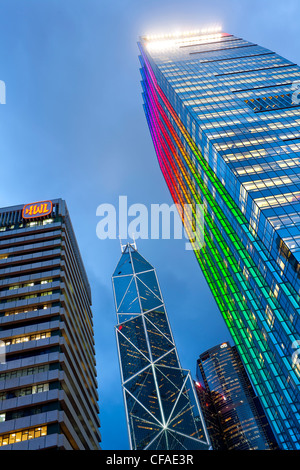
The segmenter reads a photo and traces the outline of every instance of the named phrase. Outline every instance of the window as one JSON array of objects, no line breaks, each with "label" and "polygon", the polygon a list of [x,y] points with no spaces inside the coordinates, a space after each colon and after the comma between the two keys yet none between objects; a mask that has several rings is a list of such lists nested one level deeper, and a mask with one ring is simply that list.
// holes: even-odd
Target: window
[{"label": "window", "polygon": [[7,380],[18,377],[24,376],[31,375],[47,371],[49,370],[49,366],[50,365],[47,364],[38,366],[34,367],[31,367],[3,373],[0,374],[0,380]]},{"label": "window", "polygon": [[18,432],[14,432],[6,434],[0,435],[0,446],[4,446],[9,444],[13,444],[21,441],[25,441],[31,439],[36,438],[47,435],[47,426],[40,426],[33,428],[29,429],[25,429]]},{"label": "window", "polygon": [[294,106],[298,106],[298,103],[293,102],[291,93],[286,94],[282,94],[272,95],[266,97],[254,98],[249,99],[244,101],[254,112],[258,112],[267,111],[273,109],[279,109],[286,108]]},{"label": "window", "polygon": [[51,332],[43,332],[32,335],[24,336],[10,339],[5,341],[5,345],[7,346],[12,344],[16,344],[25,342],[47,338],[51,336]]},{"label": "window", "polygon": [[43,280],[42,279],[41,284],[45,284],[53,282],[53,279],[46,279],[48,280]]},{"label": "window", "polygon": [[45,383],[41,384],[35,385],[20,389],[21,390],[16,391],[16,396],[24,396],[39,393],[50,390],[49,389],[49,385],[48,383]]}]

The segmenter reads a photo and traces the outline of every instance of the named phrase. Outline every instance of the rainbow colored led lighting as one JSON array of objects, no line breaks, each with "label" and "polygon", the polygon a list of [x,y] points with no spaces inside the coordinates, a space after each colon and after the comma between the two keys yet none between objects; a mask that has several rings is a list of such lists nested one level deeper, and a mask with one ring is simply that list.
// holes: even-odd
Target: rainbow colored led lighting
[{"label": "rainbow colored led lighting", "polygon": [[[285,399],[291,404],[293,397],[292,390],[286,386],[283,372],[278,366],[274,353],[280,350],[280,345],[270,328],[265,311],[256,293],[258,290],[266,305],[270,308],[275,319],[282,325],[292,344],[297,338],[293,329],[276,297],[272,295],[270,287],[228,219],[216,199],[218,196],[236,223],[264,262],[269,262],[269,267],[278,284],[283,288],[288,299],[300,312],[299,297],[292,286],[283,280],[277,267],[268,253],[264,252],[263,244],[251,229],[247,220],[212,170],[202,155],[158,84],[154,72],[142,47],[140,47],[142,55],[142,67],[145,112],[160,167],[174,202],[183,206],[187,204],[201,204],[204,200],[208,206],[205,212],[205,247],[195,253],[196,257],[233,338],[243,359],[245,365],[271,421],[280,434],[280,418],[288,423],[289,417],[287,409],[277,398],[278,389],[283,390]],[[195,166],[183,143],[183,139],[201,167],[204,174],[217,193],[213,196]],[[300,385],[299,373],[290,360],[286,357],[283,365],[295,384]],[[193,210],[193,220],[188,221],[190,227],[196,220],[196,214]],[[187,229],[191,239],[196,235]],[[267,341],[265,334],[273,341]],[[264,368],[264,363],[269,364],[268,368]],[[171,124],[170,117],[175,124]]]}]

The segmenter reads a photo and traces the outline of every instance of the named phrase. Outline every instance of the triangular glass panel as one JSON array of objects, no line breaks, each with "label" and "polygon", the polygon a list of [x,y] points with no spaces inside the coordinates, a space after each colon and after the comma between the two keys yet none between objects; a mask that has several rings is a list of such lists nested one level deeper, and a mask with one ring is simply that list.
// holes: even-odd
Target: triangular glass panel
[{"label": "triangular glass panel", "polygon": [[150,422],[154,422],[159,428],[160,424],[154,419],[152,414],[135,399],[127,390],[126,387],[126,383],[124,387],[125,391],[125,398],[128,412],[128,416],[136,416],[140,419],[144,421]]},{"label": "triangular glass panel", "polygon": [[192,385],[189,379],[188,379],[185,385],[178,401],[172,413],[169,425],[173,429],[178,432],[195,437],[193,438],[205,439],[203,428],[203,424],[199,414],[197,406],[193,395],[190,395]]},{"label": "triangular glass panel", "polygon": [[164,307],[162,306],[158,308],[160,309],[156,309],[146,313],[144,316],[150,320],[169,340],[172,340],[171,334]]},{"label": "triangular glass panel", "polygon": [[139,301],[135,282],[133,277],[133,279],[117,311],[117,313],[141,313],[141,310]]},{"label": "triangular glass panel", "polygon": [[128,419],[130,419],[135,437],[135,442],[137,443],[136,450],[143,450],[155,437],[162,429],[152,423],[145,422],[134,416],[132,416]]},{"label": "triangular glass panel", "polygon": [[192,436],[200,439],[205,440],[204,428],[203,419],[200,410],[200,408],[198,400],[195,396],[194,391],[194,385],[190,376],[189,374],[189,376],[186,385],[183,392],[185,396],[188,396],[192,408],[191,408],[196,427],[198,433]]},{"label": "triangular glass panel", "polygon": [[118,322],[119,324],[127,321],[137,317],[139,315],[133,314],[118,314]]},{"label": "triangular glass panel", "polygon": [[[176,431],[177,429],[176,427],[178,423],[179,422],[184,419],[185,421],[185,428],[186,426],[186,415],[187,411],[191,409],[191,404],[186,395],[182,394],[183,393],[178,393],[176,399],[177,397],[177,401],[175,406],[171,414],[169,426],[173,429],[175,427]],[[195,427],[193,422],[189,422],[189,427],[184,431],[190,431],[186,433],[190,434],[191,433],[191,428],[195,433]],[[178,429],[183,432],[183,429]]]},{"label": "triangular glass panel", "polygon": [[162,356],[172,349],[176,346],[170,342],[152,323],[145,318],[147,333],[150,345],[152,356],[154,361]]},{"label": "triangular glass panel", "polygon": [[[167,422],[178,398],[185,378],[183,376],[180,369],[161,368],[156,367],[156,374],[157,382],[160,394],[161,401],[164,413],[165,421]],[[185,405],[187,401],[185,397]]]},{"label": "triangular glass panel", "polygon": [[142,308],[144,312],[154,309],[160,306],[163,302],[145,285],[137,278],[137,284],[141,302]]},{"label": "triangular glass panel", "polygon": [[164,356],[157,360],[158,361],[154,364],[157,366],[164,366],[176,368],[179,368],[179,362],[177,356],[175,352],[175,349],[172,350]]},{"label": "triangular glass panel", "polygon": [[126,338],[128,338],[131,343],[140,351],[149,358],[149,355],[143,320],[141,316],[137,316],[130,321],[122,324],[118,328]]},{"label": "triangular glass panel", "polygon": [[166,435],[166,431],[163,431],[158,437],[158,438],[153,441],[147,449],[148,450],[168,450],[167,443]]},{"label": "triangular glass panel", "polygon": [[147,262],[137,251],[133,251],[131,254],[134,267],[135,273],[139,273],[145,271],[152,270],[154,269],[152,265]]},{"label": "triangular glass panel", "polygon": [[117,335],[120,353],[121,359],[121,363],[123,375],[124,380],[126,380],[147,366],[149,362],[142,354],[142,353],[137,350],[120,332],[117,327]]},{"label": "triangular glass panel", "polygon": [[183,446],[181,441],[183,440],[182,437],[177,438],[177,434],[176,433],[172,433],[168,432],[167,433],[168,450],[173,451],[181,450],[185,450],[185,447]]},{"label": "triangular glass panel", "polygon": [[184,435],[168,430],[168,438],[169,450],[190,450],[188,451],[197,450],[207,450],[209,449],[209,445],[206,441],[206,439],[201,440],[194,439],[188,436]]},{"label": "triangular glass panel", "polygon": [[131,275],[127,275],[129,276],[125,276],[114,278],[113,277],[113,281],[117,310],[130,284],[133,280],[133,276]]},{"label": "triangular glass panel", "polygon": [[159,289],[158,284],[154,270],[138,274],[138,278],[161,300],[161,303],[163,303]]},{"label": "triangular glass panel", "polygon": [[134,274],[133,273],[132,265],[130,255],[127,251],[127,253],[123,253],[113,274],[113,277],[118,276],[130,274]]},{"label": "triangular glass panel", "polygon": [[130,424],[131,438],[134,450],[142,450],[161,432],[161,428],[158,423],[151,420],[151,417],[143,407],[128,394],[128,392],[125,392],[125,398],[127,403],[128,409],[128,416]]},{"label": "triangular glass panel", "polygon": [[134,397],[137,400],[147,409],[150,414],[155,416],[161,423],[162,421],[161,414],[153,373],[152,367],[148,368],[136,376],[126,383],[126,388]]}]

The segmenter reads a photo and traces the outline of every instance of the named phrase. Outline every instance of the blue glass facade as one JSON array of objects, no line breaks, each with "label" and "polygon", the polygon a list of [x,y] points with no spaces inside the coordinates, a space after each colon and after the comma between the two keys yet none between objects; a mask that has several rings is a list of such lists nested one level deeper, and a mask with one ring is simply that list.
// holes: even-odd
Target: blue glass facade
[{"label": "blue glass facade", "polygon": [[295,347],[300,338],[299,310],[300,306],[300,184],[300,134],[299,130],[300,112],[298,93],[299,67],[270,50],[230,34],[219,32],[202,33],[196,31],[176,36],[141,38],[139,43],[144,104],[145,113],[161,169],[174,201],[178,204],[202,204],[205,210],[204,247],[195,254],[226,322],[252,382],[267,414],[280,447],[284,449],[300,449],[300,397],[299,392],[300,369]]},{"label": "blue glass facade", "polygon": [[[227,450],[271,450],[276,449],[277,445],[259,401],[254,392],[239,355],[235,347],[226,342],[216,346],[202,353],[197,361],[197,368],[196,372],[198,381],[196,389],[200,398],[205,419],[208,417],[208,421],[212,432],[212,445],[214,449]],[[212,415],[216,421],[210,420]],[[201,399],[202,395],[205,402]]]},{"label": "blue glass facade", "polygon": [[189,371],[181,368],[159,285],[154,268],[140,255],[133,245],[127,244],[124,248],[119,262],[112,277],[117,317],[116,336],[120,362],[121,376],[130,442],[130,448],[134,450],[204,450],[210,448],[206,430]]}]

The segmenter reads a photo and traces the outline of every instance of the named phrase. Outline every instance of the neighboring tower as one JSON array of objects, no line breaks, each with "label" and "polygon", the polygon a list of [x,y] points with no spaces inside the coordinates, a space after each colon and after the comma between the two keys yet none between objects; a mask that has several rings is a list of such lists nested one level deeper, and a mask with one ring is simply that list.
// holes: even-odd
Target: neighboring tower
[{"label": "neighboring tower", "polygon": [[[198,397],[201,410],[203,415],[207,430],[213,450],[227,450],[219,420],[218,414],[214,406],[213,401],[209,392],[205,387],[203,382],[200,381],[198,376],[198,381],[194,381],[196,393]],[[199,375],[198,372],[197,370],[197,375]]]},{"label": "neighboring tower", "polygon": [[258,45],[226,33],[207,29],[158,37],[142,37],[139,42],[144,105],[146,116],[160,166],[174,202],[183,207],[187,204],[193,207],[194,215],[199,204],[204,208],[204,246],[201,246],[199,234],[192,228],[194,223],[200,233],[203,225],[196,219],[186,221],[186,230],[192,239],[195,231],[195,255],[233,338],[255,390],[261,401],[280,447],[284,449],[300,449],[300,362],[298,356],[300,332],[300,140],[299,125],[300,119],[299,66]]},{"label": "neighboring tower", "polygon": [[117,317],[116,335],[119,355],[122,383],[130,444],[130,448],[134,450],[186,450],[209,449],[209,444],[199,405],[189,371],[181,368],[159,285],[154,268],[143,258],[131,243],[122,247],[122,254],[112,278]]},{"label": "neighboring tower", "polygon": [[[236,348],[231,346],[226,342],[212,348],[201,354],[197,362],[197,380],[196,389],[200,398],[205,419],[206,417],[211,424],[213,416],[215,427],[211,426],[212,436],[209,432],[213,448],[223,450],[274,450],[277,446],[274,437],[259,401],[254,392]],[[204,411],[207,404],[207,412]]]},{"label": "neighboring tower", "polygon": [[5,345],[5,363],[0,363],[0,449],[21,450],[50,449],[73,450],[100,450],[99,418],[93,325],[90,288],[65,201],[57,199],[48,201],[0,209],[0,339]]}]

